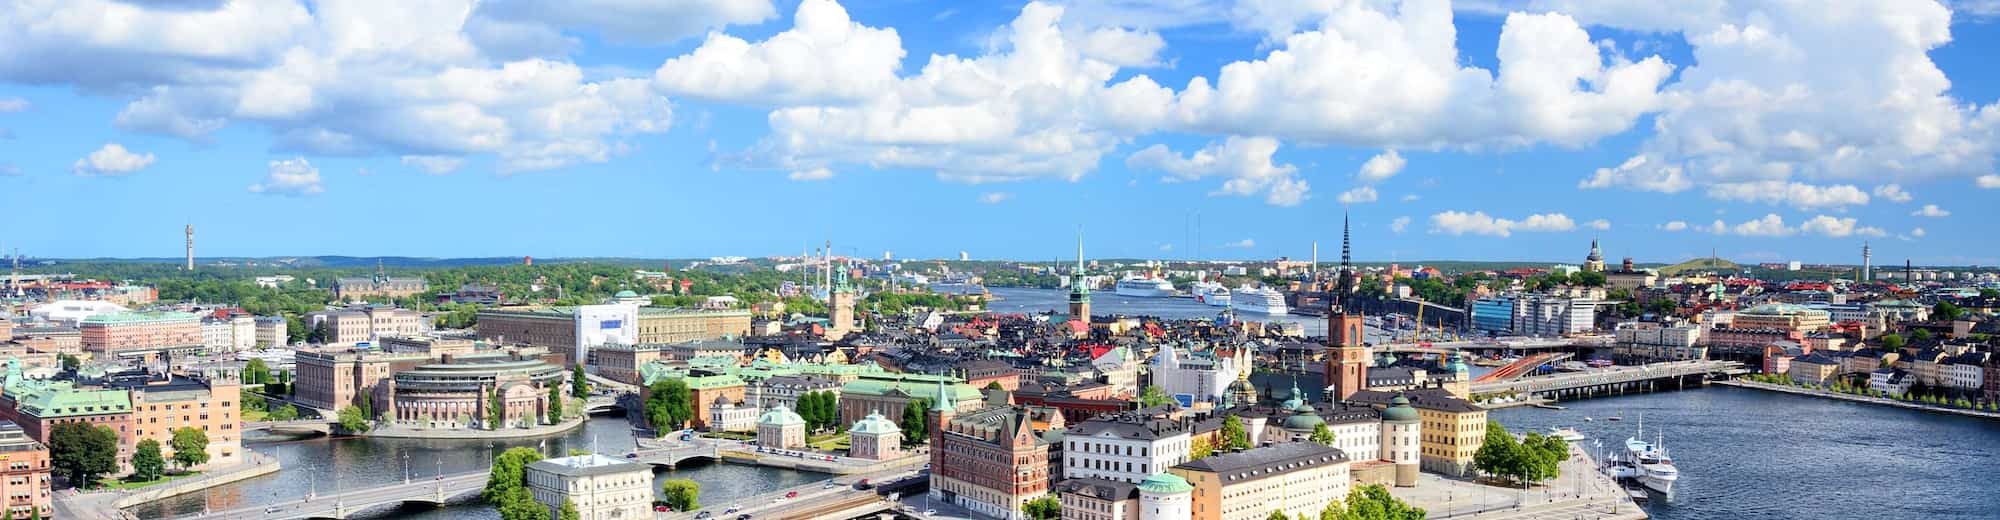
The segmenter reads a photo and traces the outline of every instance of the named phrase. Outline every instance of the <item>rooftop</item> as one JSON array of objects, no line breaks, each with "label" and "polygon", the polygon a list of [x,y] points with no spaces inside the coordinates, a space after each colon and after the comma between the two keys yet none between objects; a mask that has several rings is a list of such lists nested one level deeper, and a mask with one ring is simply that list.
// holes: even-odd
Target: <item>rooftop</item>
[{"label": "rooftop", "polygon": [[591,454],[540,460],[528,465],[528,469],[566,476],[590,476],[634,472],[651,472],[651,466],[628,462],[598,454]]},{"label": "rooftop", "polygon": [[1202,472],[1215,473],[1227,485],[1285,474],[1304,469],[1331,464],[1347,462],[1348,458],[1341,450],[1309,442],[1295,442],[1274,445],[1218,455],[1182,463],[1174,468]]}]

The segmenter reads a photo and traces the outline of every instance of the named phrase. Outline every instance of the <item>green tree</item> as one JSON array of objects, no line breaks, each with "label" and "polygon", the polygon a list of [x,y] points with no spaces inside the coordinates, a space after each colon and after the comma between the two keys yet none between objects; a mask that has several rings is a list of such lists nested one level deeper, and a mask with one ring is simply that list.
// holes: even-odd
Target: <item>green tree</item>
[{"label": "green tree", "polygon": [[247,362],[242,379],[245,384],[261,385],[269,382],[270,374],[270,370],[262,359],[254,358]]},{"label": "green tree", "polygon": [[1149,385],[1143,389],[1140,398],[1140,403],[1143,408],[1151,408],[1165,405],[1172,401],[1165,395],[1162,389],[1155,385]]},{"label": "green tree", "polygon": [[907,403],[903,411],[899,427],[903,435],[905,445],[917,445],[927,443],[927,412],[931,402],[927,399],[919,398]]},{"label": "green tree", "polygon": [[132,459],[133,474],[132,479],[136,481],[150,481],[159,479],[164,474],[165,463],[158,440],[146,439],[137,443]]},{"label": "green tree", "polygon": [[556,424],[561,422],[563,418],[564,408],[563,402],[567,398],[562,391],[562,385],[552,385],[550,388],[549,402],[546,419],[549,424]]},{"label": "green tree", "polygon": [[557,516],[557,520],[581,520],[580,515],[573,502],[569,499],[565,498],[563,503]]},{"label": "green tree", "polygon": [[1021,511],[1033,520],[1054,520],[1060,518],[1061,510],[1061,505],[1056,496],[1046,495],[1023,504]]},{"label": "green tree", "polygon": [[1331,447],[1335,443],[1335,438],[1329,427],[1323,423],[1315,426],[1310,438],[1312,442]]},{"label": "green tree", "polygon": [[1243,424],[1237,416],[1231,415],[1224,420],[1220,433],[1221,447],[1238,450],[1250,448],[1249,438]]},{"label": "green tree", "polygon": [[671,479],[662,483],[663,500],[675,511],[691,511],[699,507],[698,497],[699,499],[700,484],[690,479]]},{"label": "green tree", "polygon": [[1214,446],[1212,442],[1209,438],[1204,437],[1191,442],[1189,452],[1190,460],[1197,460],[1206,458],[1212,455],[1214,451]]},{"label": "green tree", "polygon": [[1917,329],[1911,332],[1910,340],[1921,343],[1925,343],[1933,339],[1933,333],[1928,329]]},{"label": "green tree", "polygon": [[1505,477],[1511,477],[1517,474],[1521,466],[1523,458],[1520,445],[1505,427],[1494,421],[1488,421],[1485,437],[1481,446],[1474,454],[1473,464],[1474,468],[1489,475]]},{"label": "green tree", "polygon": [[74,487],[90,487],[100,475],[112,473],[118,469],[116,458],[119,441],[117,433],[109,428],[83,423],[66,423],[55,426],[50,433],[51,465],[57,475],[62,477]]},{"label": "green tree", "polygon": [[184,472],[195,466],[203,464],[209,460],[210,456],[207,450],[209,439],[205,432],[197,428],[191,427],[185,427],[172,430],[171,438],[168,444],[174,451],[172,458]]},{"label": "green tree", "polygon": [[508,449],[494,458],[489,469],[489,478],[480,495],[490,503],[496,505],[503,505],[511,490],[524,489],[525,483],[524,469],[527,465],[542,459],[542,454],[535,449],[522,447]]},{"label": "green tree", "polygon": [[496,506],[502,520],[550,520],[549,509],[533,499],[530,493],[525,487],[517,485],[507,490]]},{"label": "green tree", "polygon": [[496,387],[491,390],[488,399],[487,414],[485,422],[488,430],[496,430],[502,427],[505,420],[505,402],[501,390]]},{"label": "green tree", "polygon": [[1346,499],[1344,509],[1339,502],[1330,503],[1321,515],[1321,520],[1423,520],[1427,514],[1424,509],[1412,506],[1394,497],[1383,485],[1371,484],[1352,489]]},{"label": "green tree", "polygon": [[1644,308],[1649,312],[1661,315],[1673,315],[1677,313],[1679,305],[1677,301],[1666,297],[1659,297],[1648,301]]},{"label": "green tree", "polygon": [[69,354],[59,354],[58,358],[63,371],[68,372],[75,372],[80,366],[80,359]]},{"label": "green tree", "polygon": [[1273,510],[1267,515],[1266,520],[1293,520],[1281,510]]},{"label": "green tree", "polygon": [[239,390],[239,400],[241,404],[241,408],[245,410],[262,411],[267,411],[269,405],[263,397],[246,388]]},{"label": "green tree", "polygon": [[985,391],[1004,390],[1004,387],[997,381],[991,381],[982,389]]},{"label": "green tree", "polygon": [[342,430],[351,433],[365,433],[371,428],[367,419],[358,406],[348,405],[338,410],[336,419]]},{"label": "green tree", "polygon": [[361,392],[359,407],[363,417],[371,419],[377,417],[376,413],[372,405],[372,398],[369,392]]},{"label": "green tree", "polygon": [[654,383],[650,388],[645,403],[646,416],[657,435],[663,436],[680,428],[693,418],[694,412],[691,401],[691,392],[684,382],[678,379],[664,379]]},{"label": "green tree", "polygon": [[287,421],[296,419],[298,416],[297,408],[290,404],[286,404],[274,410],[270,411],[267,415],[267,420],[274,421]]},{"label": "green tree", "polygon": [[1942,321],[1955,321],[1961,318],[1965,315],[1965,310],[1951,302],[1947,301],[1941,301],[1934,304],[1931,315],[1934,319]]},{"label": "green tree", "polygon": [[587,398],[589,395],[590,385],[586,376],[583,364],[579,363],[573,367],[573,371],[570,383],[572,396],[578,398]]},{"label": "green tree", "polygon": [[1878,337],[1882,350],[1887,351],[1896,351],[1901,349],[1906,345],[1906,341],[1903,336],[1896,334],[1886,334]]}]

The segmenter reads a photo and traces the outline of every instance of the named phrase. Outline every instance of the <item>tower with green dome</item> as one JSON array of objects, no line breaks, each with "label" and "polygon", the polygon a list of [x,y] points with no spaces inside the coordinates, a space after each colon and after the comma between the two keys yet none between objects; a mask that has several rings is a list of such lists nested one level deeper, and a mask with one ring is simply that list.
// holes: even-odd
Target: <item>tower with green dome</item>
[{"label": "tower with green dome", "polygon": [[853,268],[850,261],[835,273],[835,282],[829,293],[829,313],[830,322],[826,330],[826,336],[830,339],[839,339],[859,329],[855,319],[855,292],[849,281],[849,271]]},{"label": "tower with green dome", "polygon": [[1159,473],[1150,476],[1136,486],[1140,494],[1139,520],[1177,520],[1192,518],[1191,493],[1194,487],[1182,477],[1171,473]]}]

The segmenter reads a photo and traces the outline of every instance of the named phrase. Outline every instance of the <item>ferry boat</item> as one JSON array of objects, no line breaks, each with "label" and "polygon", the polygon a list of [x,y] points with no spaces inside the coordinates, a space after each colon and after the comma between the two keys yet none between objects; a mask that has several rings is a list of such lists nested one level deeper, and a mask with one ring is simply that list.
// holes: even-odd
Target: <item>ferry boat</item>
[{"label": "ferry boat", "polygon": [[1638,481],[1648,489],[1666,495],[1672,495],[1672,487],[1678,478],[1678,471],[1663,444],[1663,437],[1656,433],[1659,438],[1652,444],[1638,438],[1643,434],[1643,421],[1638,434],[1626,440],[1627,457],[1639,470]]},{"label": "ferry boat", "polygon": [[1246,285],[1232,292],[1230,306],[1235,311],[1271,315],[1283,315],[1287,313],[1288,309],[1282,293],[1274,289],[1253,287]]},{"label": "ferry boat", "polygon": [[1146,276],[1130,276],[1118,281],[1115,287],[1115,294],[1122,296],[1156,298],[1173,297],[1175,288],[1171,282],[1163,279]]},{"label": "ferry boat", "polygon": [[1547,435],[1554,437],[1559,438],[1571,443],[1576,443],[1585,440],[1587,437],[1573,428],[1564,428],[1550,427]]},{"label": "ferry boat", "polygon": [[1191,285],[1190,290],[1193,296],[1197,301],[1211,306],[1226,307],[1230,305],[1231,299],[1231,293],[1229,289],[1220,283],[1209,281],[1200,281]]}]

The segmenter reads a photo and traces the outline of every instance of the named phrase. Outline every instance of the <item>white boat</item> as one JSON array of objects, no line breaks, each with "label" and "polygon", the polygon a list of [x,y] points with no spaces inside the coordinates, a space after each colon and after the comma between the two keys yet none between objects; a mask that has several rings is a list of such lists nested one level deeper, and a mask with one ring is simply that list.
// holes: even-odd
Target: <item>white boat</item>
[{"label": "white boat", "polygon": [[1233,291],[1231,295],[1230,307],[1236,311],[1272,315],[1285,315],[1288,311],[1288,307],[1285,302],[1283,294],[1275,289],[1252,287],[1247,285]]},{"label": "white boat", "polygon": [[1142,276],[1132,276],[1117,281],[1114,293],[1121,296],[1158,298],[1174,296],[1174,287],[1172,283],[1164,279]]},{"label": "white boat", "polygon": [[1647,488],[1664,495],[1671,495],[1673,486],[1678,478],[1678,472],[1662,442],[1649,443],[1640,439],[1639,435],[1643,435],[1643,421],[1640,422],[1639,434],[1626,439],[1627,457],[1639,470],[1638,481]]},{"label": "white boat", "polygon": [[1576,443],[1588,438],[1573,428],[1564,428],[1550,427],[1547,435],[1559,438],[1571,443]]},{"label": "white boat", "polygon": [[1220,283],[1209,281],[1201,281],[1193,284],[1189,288],[1196,301],[1212,306],[1225,307],[1229,306],[1231,301],[1231,291]]}]

